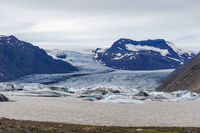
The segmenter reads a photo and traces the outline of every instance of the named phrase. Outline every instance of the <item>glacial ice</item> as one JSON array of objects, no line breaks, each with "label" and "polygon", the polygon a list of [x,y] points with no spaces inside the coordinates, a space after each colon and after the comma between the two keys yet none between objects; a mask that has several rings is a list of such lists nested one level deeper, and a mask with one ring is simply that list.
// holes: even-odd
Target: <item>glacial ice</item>
[{"label": "glacial ice", "polygon": [[[0,83],[0,91],[8,92],[7,95],[30,96],[48,96],[55,97],[68,96],[88,98],[88,97],[92,99],[97,98],[97,102],[112,102],[116,103],[139,104],[143,104],[147,101],[179,102],[180,101],[200,101],[199,94],[188,91],[179,91],[167,93],[168,92],[158,92],[154,90],[159,86],[161,82],[160,80],[167,76],[172,70],[141,71],[114,70],[107,67],[103,66],[99,63],[93,60],[93,54],[89,53],[85,54],[80,52],[53,50],[55,51],[48,51],[48,54],[56,58],[56,54],[62,53],[66,54],[67,59],[61,59],[69,62],[73,65],[78,67],[80,71],[75,73],[59,74],[39,74],[31,75],[12,81],[6,83]],[[149,95],[147,96],[136,96],[141,90]]]},{"label": "glacial ice", "polygon": [[120,99],[110,100],[104,99],[97,102],[108,102],[117,103],[130,104],[145,104],[145,102],[139,100],[129,99]]},{"label": "glacial ice", "polygon": [[[94,53],[90,52],[84,52],[86,51],[79,52],[73,51],[53,50],[49,51],[48,49],[47,54],[51,56],[55,59],[63,59],[61,60],[66,61],[72,64],[77,67],[80,71],[86,72],[97,71],[102,71],[111,70],[113,69],[102,65],[98,62],[97,63],[94,59]],[[58,58],[57,55],[64,55],[67,57],[65,58]]]},{"label": "glacial ice", "polygon": [[77,89],[73,88],[61,87],[51,86],[33,83],[1,83],[0,86],[0,91],[4,91],[4,95],[8,95],[25,96],[52,97],[70,96],[84,98],[92,98],[97,100],[93,100],[91,101],[102,102],[122,103],[131,104],[143,104],[147,102],[145,101],[156,101],[169,102],[190,101],[200,101],[200,96],[199,94],[188,91],[165,92],[149,91],[148,90],[144,91],[144,92],[148,94],[147,96],[143,96],[137,95],[140,91],[141,90],[133,89],[127,89],[129,88],[124,89],[119,87],[112,87],[98,86],[94,88],[87,88]]}]

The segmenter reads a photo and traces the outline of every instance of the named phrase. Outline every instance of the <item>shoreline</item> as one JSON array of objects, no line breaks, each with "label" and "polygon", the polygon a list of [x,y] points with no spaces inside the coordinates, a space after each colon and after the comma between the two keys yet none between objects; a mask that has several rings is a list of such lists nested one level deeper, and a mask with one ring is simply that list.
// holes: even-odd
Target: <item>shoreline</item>
[{"label": "shoreline", "polygon": [[83,99],[70,97],[38,97],[16,96],[7,96],[10,100],[14,100],[14,102],[1,102],[0,105],[0,117],[4,117],[9,119],[24,120],[38,121],[51,122],[86,125],[99,126],[109,126],[132,127],[200,127],[200,120],[199,122],[200,114],[199,101],[166,102],[150,101],[146,101],[145,100],[146,104],[130,104],[108,103],[95,102],[87,101],[83,101]]}]

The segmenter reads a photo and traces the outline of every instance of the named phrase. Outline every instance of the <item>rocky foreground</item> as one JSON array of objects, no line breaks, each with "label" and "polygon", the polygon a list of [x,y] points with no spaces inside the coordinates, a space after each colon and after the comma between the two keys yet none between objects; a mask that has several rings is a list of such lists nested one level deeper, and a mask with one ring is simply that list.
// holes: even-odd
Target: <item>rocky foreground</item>
[{"label": "rocky foreground", "polygon": [[17,120],[2,118],[0,120],[0,133],[11,132],[40,132],[47,133],[54,132],[61,133],[66,132],[75,133],[79,132],[84,133],[93,133],[91,132],[100,133],[120,133],[124,132],[129,133],[137,133],[137,132],[141,133],[145,132],[152,133],[160,133],[164,132],[177,133],[197,132],[200,132],[200,128],[185,128],[175,127],[171,128],[163,127],[113,127],[99,126],[79,125],[70,124],[62,123],[42,122],[31,121]]}]

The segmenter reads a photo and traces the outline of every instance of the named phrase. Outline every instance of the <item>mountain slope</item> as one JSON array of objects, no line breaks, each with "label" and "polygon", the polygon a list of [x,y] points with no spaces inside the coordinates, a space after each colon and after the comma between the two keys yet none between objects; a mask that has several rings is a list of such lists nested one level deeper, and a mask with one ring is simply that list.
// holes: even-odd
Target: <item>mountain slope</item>
[{"label": "mountain slope", "polygon": [[0,81],[4,81],[9,80],[23,76],[33,74],[42,74],[47,73],[45,74],[60,73],[66,73],[68,72],[77,71],[77,68],[66,62],[60,60],[56,60],[46,54],[46,52],[38,47],[26,42],[18,40],[16,37],[12,36],[0,36]]},{"label": "mountain slope", "polygon": [[131,70],[149,70],[168,69],[172,69],[176,68],[195,55],[194,53],[177,48],[175,45],[162,39],[153,40],[141,41],[136,41],[128,39],[122,39],[124,38],[117,40],[110,48],[104,51],[101,51],[101,49],[96,49],[95,54],[96,52],[96,57],[95,55],[96,60],[102,62],[103,64],[112,68],[118,69]]},{"label": "mountain slope", "polygon": [[170,75],[165,81],[157,90],[160,91],[168,91],[170,92],[180,90],[191,90],[189,91],[200,93],[200,53],[180,67],[170,74]]}]

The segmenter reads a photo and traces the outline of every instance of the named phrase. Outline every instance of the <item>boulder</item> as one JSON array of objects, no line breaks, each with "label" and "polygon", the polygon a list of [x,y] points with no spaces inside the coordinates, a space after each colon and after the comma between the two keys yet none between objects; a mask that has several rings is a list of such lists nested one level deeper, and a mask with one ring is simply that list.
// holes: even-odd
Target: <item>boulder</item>
[{"label": "boulder", "polygon": [[150,95],[145,92],[141,91],[137,94],[135,95],[138,96],[148,96]]},{"label": "boulder", "polygon": [[2,94],[0,94],[0,102],[9,101],[9,99],[7,97]]},{"label": "boulder", "polygon": [[84,101],[97,101],[98,99],[91,97],[84,99]]},{"label": "boulder", "polygon": [[91,90],[89,89],[84,92],[83,93],[83,94],[87,94],[91,95],[98,94],[105,95],[109,93],[110,93],[108,89],[104,88],[95,88],[97,89],[93,89]]},{"label": "boulder", "polygon": [[93,95],[81,95],[76,98],[90,98],[98,100],[101,100],[103,97],[104,96],[100,94],[97,94]]}]

